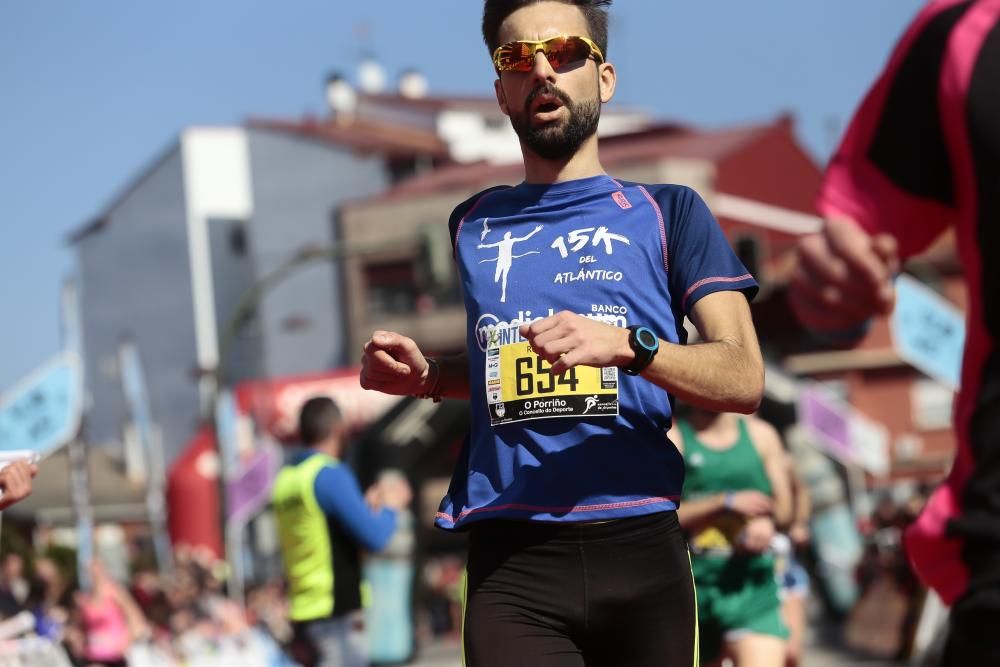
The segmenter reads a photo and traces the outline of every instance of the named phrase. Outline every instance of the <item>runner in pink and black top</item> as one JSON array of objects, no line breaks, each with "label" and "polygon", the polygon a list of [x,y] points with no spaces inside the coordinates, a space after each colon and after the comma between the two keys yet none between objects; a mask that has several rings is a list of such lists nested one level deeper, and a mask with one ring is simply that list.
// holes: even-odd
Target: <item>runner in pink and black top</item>
[{"label": "runner in pink and black top", "polygon": [[937,0],[928,4],[906,31],[883,73],[864,101],[830,165],[818,205],[828,222],[823,232],[802,240],[800,265],[793,284],[792,302],[804,323],[846,342],[864,332],[863,322],[873,314],[891,309],[891,276],[900,262],[922,251],[947,228],[955,228],[969,291],[968,329],[960,391],[955,410],[958,450],[953,470],[905,537],[909,557],[920,576],[954,607],[945,664],[1000,665],[1000,423],[1000,263],[985,255],[1000,245],[1000,0]]}]

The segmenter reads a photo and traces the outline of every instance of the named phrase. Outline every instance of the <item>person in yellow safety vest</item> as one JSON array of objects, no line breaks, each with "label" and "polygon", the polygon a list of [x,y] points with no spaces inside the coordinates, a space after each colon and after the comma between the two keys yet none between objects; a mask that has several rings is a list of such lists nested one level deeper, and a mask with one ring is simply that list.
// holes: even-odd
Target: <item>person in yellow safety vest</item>
[{"label": "person in yellow safety vest", "polygon": [[290,616],[294,633],[292,645],[293,656],[305,667],[362,667],[367,664],[362,607],[361,550],[378,551],[385,547],[396,527],[397,512],[410,502],[413,495],[409,486],[401,477],[372,487],[364,496],[352,471],[340,461],[344,443],[344,425],[337,405],[328,397],[317,397],[306,402],[300,413],[299,433],[306,450],[294,455],[278,474],[272,492],[284,569],[289,584]]}]

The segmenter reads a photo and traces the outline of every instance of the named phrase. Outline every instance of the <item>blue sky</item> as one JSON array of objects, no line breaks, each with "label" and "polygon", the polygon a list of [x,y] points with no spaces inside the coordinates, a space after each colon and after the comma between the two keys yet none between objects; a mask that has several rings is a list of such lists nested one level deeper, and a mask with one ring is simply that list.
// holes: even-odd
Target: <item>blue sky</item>
[{"label": "blue sky", "polygon": [[[3,0],[0,9],[0,392],[56,352],[59,345],[58,295],[62,280],[73,272],[73,257],[65,242],[67,234],[88,221],[187,124],[235,124],[250,116],[294,117],[323,112],[322,82],[331,70],[352,74],[362,54],[372,53],[384,63],[391,77],[412,66],[426,72],[433,93],[492,93],[492,71],[477,28],[482,4],[477,0],[367,0],[358,3],[339,0],[174,0],[150,4],[124,0]],[[841,129],[922,0],[764,0],[758,3],[741,0],[618,0],[614,7],[609,58],[619,69],[618,103],[646,109],[658,117],[711,127],[770,119],[787,110],[796,116],[799,136],[820,162],[826,159]]]}]

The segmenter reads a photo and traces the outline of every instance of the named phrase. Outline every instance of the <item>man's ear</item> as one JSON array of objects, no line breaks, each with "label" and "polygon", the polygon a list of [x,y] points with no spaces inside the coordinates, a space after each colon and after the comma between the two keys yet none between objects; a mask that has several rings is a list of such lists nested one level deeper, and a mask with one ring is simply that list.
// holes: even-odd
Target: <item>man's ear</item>
[{"label": "man's ear", "polygon": [[497,101],[500,109],[504,114],[508,116],[510,115],[509,108],[503,88],[501,80],[497,78],[494,83]]},{"label": "man's ear", "polygon": [[602,103],[607,103],[613,98],[616,88],[617,77],[615,67],[609,63],[604,63],[599,66],[599,84],[600,98]]}]

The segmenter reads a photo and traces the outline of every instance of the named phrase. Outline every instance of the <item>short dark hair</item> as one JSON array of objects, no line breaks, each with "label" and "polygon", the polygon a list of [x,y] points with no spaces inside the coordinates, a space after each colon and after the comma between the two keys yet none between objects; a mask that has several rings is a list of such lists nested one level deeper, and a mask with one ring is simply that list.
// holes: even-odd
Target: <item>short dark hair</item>
[{"label": "short dark hair", "polygon": [[312,446],[328,438],[341,421],[341,412],[333,400],[328,397],[323,396],[309,399],[302,407],[299,417],[299,434],[302,441],[306,446]]},{"label": "short dark hair", "polygon": [[[483,38],[491,55],[500,46],[498,32],[505,19],[519,9],[545,0],[485,0],[482,23]],[[553,0],[578,7],[585,17],[588,27],[589,36],[600,48],[606,59],[608,52],[608,9],[614,0]]]}]

